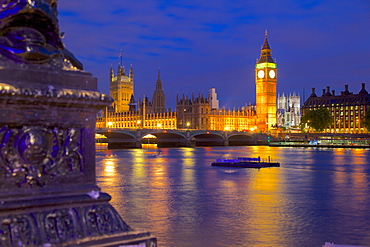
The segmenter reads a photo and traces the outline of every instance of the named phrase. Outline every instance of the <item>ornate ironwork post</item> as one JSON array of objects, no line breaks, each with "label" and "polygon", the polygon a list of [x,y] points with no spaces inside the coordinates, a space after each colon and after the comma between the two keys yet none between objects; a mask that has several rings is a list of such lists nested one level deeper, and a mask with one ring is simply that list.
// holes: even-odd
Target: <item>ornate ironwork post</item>
[{"label": "ornate ironwork post", "polygon": [[43,0],[13,0],[1,2],[0,10],[0,231],[0,246],[146,246],[156,246],[156,239],[149,232],[132,230],[122,219],[113,207],[109,204],[110,196],[100,191],[96,184],[95,165],[95,125],[97,112],[111,103],[111,98],[97,91],[97,80],[89,73],[83,71],[82,64],[65,48],[60,39],[56,7],[57,1]]}]

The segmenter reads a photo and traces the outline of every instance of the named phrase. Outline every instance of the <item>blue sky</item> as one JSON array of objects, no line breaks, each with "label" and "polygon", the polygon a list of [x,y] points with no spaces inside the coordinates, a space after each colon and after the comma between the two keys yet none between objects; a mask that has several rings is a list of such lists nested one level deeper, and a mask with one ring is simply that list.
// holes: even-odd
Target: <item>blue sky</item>
[{"label": "blue sky", "polygon": [[247,103],[255,103],[254,69],[264,38],[265,29],[269,34],[269,42],[279,70],[277,88],[278,93],[290,94],[294,91],[307,98],[311,92],[311,88],[315,87],[318,94],[328,85],[339,94],[347,83],[351,92],[357,93],[361,88],[361,83],[365,82],[370,93],[370,1],[366,0],[343,1],[323,0],[230,1],[222,0],[207,1],[203,0],[134,0],[123,1],[119,0],[101,1],[93,0],[62,0],[58,4],[60,30],[65,33],[64,44],[84,65],[84,69],[98,78],[99,91],[109,94],[109,71],[111,64],[116,72],[119,61],[119,56],[121,49],[123,53],[123,64],[127,70],[132,63],[135,75],[135,99],[142,98],[146,95],[151,98],[155,89],[158,68],[160,68],[163,87],[166,95],[167,107],[175,109],[176,95],[207,94],[210,87],[215,87],[220,101],[220,105],[228,108],[240,107]]}]

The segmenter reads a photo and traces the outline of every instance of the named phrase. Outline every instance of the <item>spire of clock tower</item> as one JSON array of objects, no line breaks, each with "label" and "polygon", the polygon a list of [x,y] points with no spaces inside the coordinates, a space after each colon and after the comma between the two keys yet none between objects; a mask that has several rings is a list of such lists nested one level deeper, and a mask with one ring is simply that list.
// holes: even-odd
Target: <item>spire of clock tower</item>
[{"label": "spire of clock tower", "polygon": [[271,55],[271,49],[268,42],[268,33],[266,29],[265,34],[265,38],[264,43],[261,49],[261,54],[258,62],[256,63],[274,63],[274,61]]}]

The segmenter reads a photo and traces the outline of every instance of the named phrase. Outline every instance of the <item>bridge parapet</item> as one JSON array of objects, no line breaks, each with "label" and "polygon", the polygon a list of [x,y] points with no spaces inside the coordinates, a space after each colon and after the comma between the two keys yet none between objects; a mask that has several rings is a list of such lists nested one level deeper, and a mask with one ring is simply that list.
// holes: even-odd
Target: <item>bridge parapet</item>
[{"label": "bridge parapet", "polygon": [[108,142],[113,143],[132,143],[130,144],[126,144],[132,147],[141,147],[143,138],[149,134],[157,137],[159,147],[160,146],[195,146],[193,145],[210,146],[247,145],[252,145],[260,141],[267,139],[259,133],[243,132],[217,131],[201,130],[179,130],[157,129],[96,129],[97,133],[105,135],[108,137]]}]

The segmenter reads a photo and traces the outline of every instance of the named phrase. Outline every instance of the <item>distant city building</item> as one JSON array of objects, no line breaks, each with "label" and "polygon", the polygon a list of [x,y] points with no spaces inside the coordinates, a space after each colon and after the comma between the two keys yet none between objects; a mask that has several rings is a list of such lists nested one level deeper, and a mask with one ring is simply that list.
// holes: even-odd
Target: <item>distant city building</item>
[{"label": "distant city building", "polygon": [[217,96],[216,90],[215,88],[211,88],[209,91],[210,104],[210,108],[211,110],[215,110],[219,109],[219,99],[218,101]]},{"label": "distant city building", "polygon": [[256,131],[256,114],[254,106],[245,107],[241,109],[228,110],[224,109],[211,109],[212,104],[211,95],[213,94],[209,94],[208,98],[200,94],[196,98],[193,93],[191,98],[183,95],[182,98],[177,97],[176,109],[177,115],[177,129],[200,129],[207,130],[230,131]]},{"label": "distant city building", "polygon": [[209,118],[210,126],[210,130],[236,131],[257,131],[256,120],[256,115],[255,106],[246,107],[230,110],[232,109],[227,110],[224,108],[211,112]]},{"label": "distant city building", "polygon": [[281,95],[278,96],[277,117],[277,123],[279,127],[283,127],[287,129],[289,129],[293,127],[297,127],[300,125],[301,121],[301,108],[300,97],[298,94],[297,96],[295,92],[294,93],[289,95],[290,96],[285,96],[284,93],[280,96]]},{"label": "distant city building", "polygon": [[105,128],[140,129],[144,128],[153,129],[177,129],[177,120],[175,112],[158,113],[144,114],[143,112],[139,111],[115,112],[106,110],[98,115],[96,125],[97,128]]},{"label": "distant city building", "polygon": [[129,74],[126,74],[124,67],[120,64],[117,71],[117,75],[115,75],[112,66],[110,72],[110,95],[114,100],[113,104],[113,108],[115,112],[124,112],[129,111],[130,107],[129,106],[131,98],[134,94],[134,75],[132,66],[131,66]]},{"label": "distant city building", "polygon": [[255,70],[256,98],[256,105],[250,105],[240,108],[231,110],[219,109],[219,104],[215,87],[211,88],[208,95],[199,94],[196,98],[194,94],[190,97],[183,95],[180,99],[177,95],[176,102],[176,113],[166,109],[166,105],[165,96],[159,71],[153,98],[151,102],[147,96],[141,101],[135,102],[133,90],[133,72],[131,67],[129,76],[126,76],[123,66],[119,66],[117,76],[114,75],[113,69],[111,69],[111,95],[115,101],[113,105],[113,109],[107,109],[97,117],[97,128],[150,128],[173,129],[195,129],[210,130],[233,131],[245,131],[268,132],[276,127],[277,120],[276,105],[276,94],[277,70],[276,63],[272,58],[266,32],[263,47],[262,45],[260,57],[256,64]]},{"label": "distant city building", "polygon": [[153,95],[152,102],[150,105],[149,107],[148,105],[147,113],[163,113],[167,111],[166,107],[166,103],[165,96],[162,85],[162,83],[160,75],[160,70],[158,70],[158,76],[156,84],[156,88]]},{"label": "distant city building", "polygon": [[370,96],[365,87],[365,83],[362,83],[362,88],[358,94],[354,94],[348,90],[348,85],[345,85],[345,90],[338,95],[336,95],[334,90],[330,91],[330,86],[322,90],[322,95],[318,97],[315,92],[315,88],[312,88],[312,93],[303,105],[302,108],[302,115],[304,116],[307,110],[315,110],[321,108],[325,108],[329,110],[333,119],[333,124],[325,131],[333,133],[363,133],[367,131],[362,124],[362,120],[369,109],[370,105]]},{"label": "distant city building", "polygon": [[[176,113],[171,111],[170,108],[167,112],[166,107],[165,96],[160,75],[160,71],[158,71],[156,86],[153,96],[152,103],[147,96],[141,101],[136,102],[133,93],[133,71],[131,67],[130,73],[127,77],[123,67],[119,65],[117,75],[115,76],[112,67],[110,72],[111,76],[111,88],[111,96],[114,100],[113,106],[108,108],[97,116],[96,128],[131,128],[172,129],[177,129],[177,124]],[[130,99],[126,98],[130,93]]]},{"label": "distant city building", "polygon": [[256,64],[255,69],[256,96],[256,103],[257,127],[259,131],[266,132],[270,131],[272,129],[276,128],[277,119],[276,96],[277,72],[277,66],[271,55],[271,49],[268,42],[268,35],[266,30],[264,43],[261,49],[260,57]]},{"label": "distant city building", "polygon": [[201,129],[208,130],[210,125],[209,124],[209,117],[211,105],[210,104],[210,98],[200,94],[196,98],[193,93],[191,99],[183,95],[181,99],[177,96],[176,104],[177,122],[177,129]]}]

